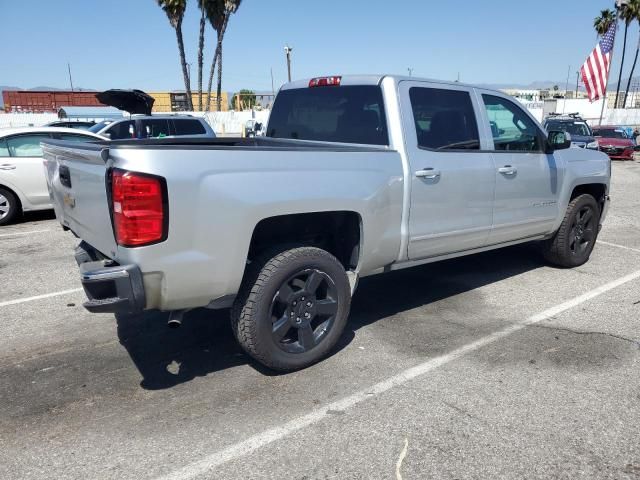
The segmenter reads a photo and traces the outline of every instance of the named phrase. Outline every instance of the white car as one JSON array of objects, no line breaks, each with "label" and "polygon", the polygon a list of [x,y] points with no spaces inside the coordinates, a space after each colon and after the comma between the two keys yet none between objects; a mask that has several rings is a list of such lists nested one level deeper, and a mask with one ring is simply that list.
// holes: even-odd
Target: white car
[{"label": "white car", "polygon": [[53,209],[47,186],[43,164],[41,141],[52,138],[57,139],[75,141],[81,141],[104,140],[101,137],[92,133],[75,129],[54,127],[27,127],[23,128],[0,129],[0,226],[5,225],[18,218],[25,211]]}]

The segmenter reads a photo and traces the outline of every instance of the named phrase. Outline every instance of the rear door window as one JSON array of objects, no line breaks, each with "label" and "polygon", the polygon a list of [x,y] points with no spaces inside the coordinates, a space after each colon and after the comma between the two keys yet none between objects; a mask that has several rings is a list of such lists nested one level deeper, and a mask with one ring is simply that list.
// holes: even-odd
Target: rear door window
[{"label": "rear door window", "polygon": [[180,119],[174,119],[173,122],[175,131],[175,135],[181,136],[188,135],[202,135],[206,134],[206,130],[200,121],[196,120]]},{"label": "rear door window", "polygon": [[31,135],[21,135],[8,138],[7,143],[10,156],[15,157],[42,157],[42,149],[39,142],[50,138],[49,134],[33,134]]},{"label": "rear door window", "polygon": [[116,123],[105,132],[106,133],[110,134],[110,138],[113,140],[128,139],[135,138],[135,128],[134,121],[124,121]]},{"label": "rear door window", "polygon": [[141,126],[142,130],[141,135],[142,138],[161,138],[166,137],[170,135],[169,126],[169,120],[165,119],[151,119],[147,120],[141,120]]},{"label": "rear door window", "polygon": [[373,85],[368,86],[332,86],[284,90],[279,93],[270,117],[267,133],[268,137],[348,143],[379,145],[388,145],[388,139],[384,106],[381,87]]},{"label": "rear door window", "polygon": [[479,133],[473,105],[471,101],[470,93],[465,91],[417,87],[412,87],[409,92],[419,147],[434,150],[480,150]]}]

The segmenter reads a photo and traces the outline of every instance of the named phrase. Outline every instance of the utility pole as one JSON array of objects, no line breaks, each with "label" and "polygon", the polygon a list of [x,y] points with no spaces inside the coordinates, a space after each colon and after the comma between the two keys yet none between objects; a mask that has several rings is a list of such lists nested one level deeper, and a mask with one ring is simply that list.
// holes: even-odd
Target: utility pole
[{"label": "utility pole", "polygon": [[411,77],[413,72],[413,68],[407,68],[409,76],[410,77]]},{"label": "utility pole", "polygon": [[71,105],[73,105],[74,101],[74,94],[73,96],[74,90],[72,78],[70,66],[70,65],[69,61],[67,65],[68,67],[68,71],[70,83],[71,91],[72,92],[71,99]]},{"label": "utility pole", "polygon": [[273,75],[273,68],[271,68],[270,73],[271,73],[271,77],[272,93],[275,98],[274,76]]},{"label": "utility pole", "polygon": [[565,113],[567,97],[568,88],[569,84],[570,74],[571,66],[569,66],[568,70],[566,83],[565,88],[564,98],[563,107],[563,114]]},{"label": "utility pole", "polygon": [[576,93],[575,98],[578,99],[579,89],[580,71],[579,71],[577,72],[576,73],[577,77],[576,82]]},{"label": "utility pole", "polygon": [[292,47],[285,45],[284,49],[286,56],[288,75],[288,82],[291,82],[291,57]]}]

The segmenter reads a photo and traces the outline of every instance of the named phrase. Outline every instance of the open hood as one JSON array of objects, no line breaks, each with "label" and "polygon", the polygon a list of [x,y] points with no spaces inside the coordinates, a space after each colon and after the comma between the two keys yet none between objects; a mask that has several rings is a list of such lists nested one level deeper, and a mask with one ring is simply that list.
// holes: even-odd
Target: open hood
[{"label": "open hood", "polygon": [[102,103],[106,105],[115,107],[121,110],[127,111],[131,114],[139,114],[150,115],[155,99],[141,90],[132,90],[112,89],[96,94],[96,98]]}]

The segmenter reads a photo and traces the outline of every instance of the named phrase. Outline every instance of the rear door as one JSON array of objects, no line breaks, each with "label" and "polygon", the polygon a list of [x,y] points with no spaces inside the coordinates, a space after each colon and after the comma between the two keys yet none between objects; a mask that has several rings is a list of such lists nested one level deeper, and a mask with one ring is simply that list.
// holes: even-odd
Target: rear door
[{"label": "rear door", "polygon": [[495,169],[492,156],[480,135],[480,114],[473,90],[466,87],[423,82],[403,81],[399,85],[406,145],[411,171],[411,199],[409,225],[410,240],[408,254],[410,259],[418,259],[472,249],[486,245],[492,225],[492,215],[495,181]]},{"label": "rear door", "polygon": [[496,188],[494,214],[494,225],[489,240],[490,245],[516,240],[547,233],[551,230],[559,214],[558,197],[564,174],[564,168],[553,154],[546,154],[546,136],[538,125],[523,108],[511,100],[493,92],[479,92],[483,106],[483,122],[493,143],[492,150],[496,167],[495,176]]},{"label": "rear door", "polygon": [[116,244],[112,227],[108,189],[106,160],[108,156],[108,149],[101,145],[86,143],[59,142],[55,140],[44,145],[44,153],[47,183],[52,196],[57,217],[61,224],[69,228],[78,236],[107,256],[114,256],[116,252]]},{"label": "rear door", "polygon": [[51,204],[42,167],[42,149],[39,142],[50,139],[49,133],[35,133],[14,135],[6,138],[6,156],[0,159],[0,184],[3,179],[19,189],[32,207],[45,207]]}]

